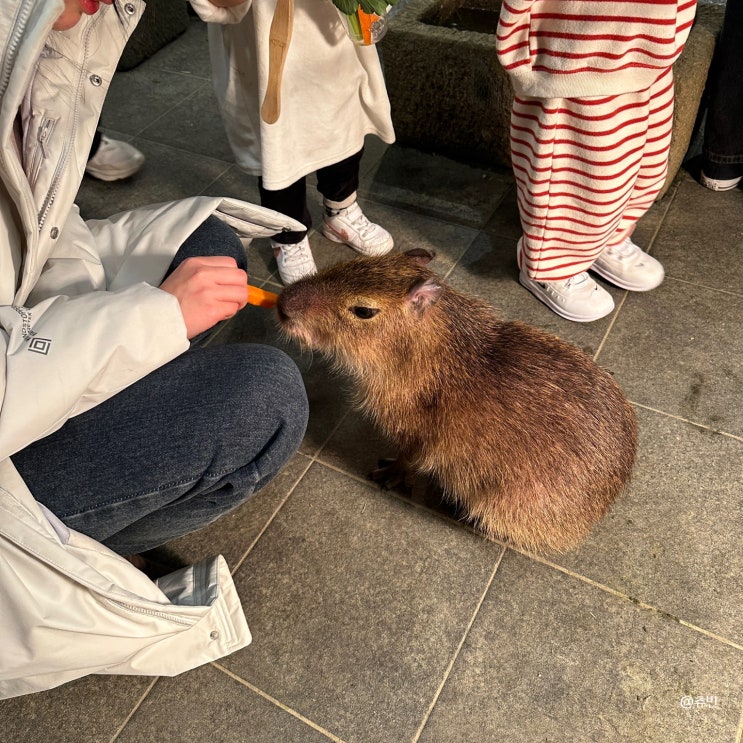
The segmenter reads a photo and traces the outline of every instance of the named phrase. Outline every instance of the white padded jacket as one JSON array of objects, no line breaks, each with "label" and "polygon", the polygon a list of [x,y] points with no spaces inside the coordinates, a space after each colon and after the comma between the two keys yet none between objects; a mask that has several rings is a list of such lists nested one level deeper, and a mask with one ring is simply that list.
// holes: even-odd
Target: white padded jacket
[{"label": "white padded jacket", "polygon": [[9,459],[15,453],[188,349],[184,324],[176,298],[156,288],[180,243],[211,213],[221,217],[245,237],[266,236],[301,226],[274,212],[235,200],[204,196],[153,206],[85,223],[74,204],[105,94],[122,49],[145,8],[141,0],[118,0],[64,33],[51,30],[63,7],[63,0],[0,0],[0,415],[0,625],[3,635],[0,651],[0,698],[47,689],[89,673],[173,675],[247,646],[252,639],[226,563],[220,556],[162,579],[156,585],[125,560],[94,541],[67,528],[37,503]]}]

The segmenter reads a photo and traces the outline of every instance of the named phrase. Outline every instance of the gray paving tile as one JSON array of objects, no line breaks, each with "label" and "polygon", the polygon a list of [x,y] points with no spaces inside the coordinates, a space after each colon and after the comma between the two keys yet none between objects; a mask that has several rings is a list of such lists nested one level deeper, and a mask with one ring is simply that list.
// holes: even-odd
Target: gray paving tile
[{"label": "gray paving tile", "polygon": [[205,195],[218,195],[240,199],[260,206],[260,194],[258,188],[258,178],[247,174],[241,170],[237,165],[232,164],[219,179],[209,186],[204,192]]},{"label": "gray paving tile", "polygon": [[217,743],[328,743],[330,738],[213,666],[208,665],[174,678],[161,678],[117,739],[121,743],[142,743],[146,740],[161,743],[202,743],[206,740]]},{"label": "gray paving tile", "polygon": [[740,332],[743,298],[670,279],[653,291],[641,294],[630,293],[600,355],[600,363],[611,369],[631,400],[737,436],[743,434],[743,410],[740,406],[743,350],[743,336]]},{"label": "gray paving tile", "polygon": [[[740,484],[743,480],[743,443],[669,417],[637,409],[641,443],[632,485],[576,552],[553,558],[553,562],[734,642],[743,642],[743,618],[737,598],[743,596],[743,556],[739,547],[739,535],[743,530],[743,511],[740,504]],[[347,416],[318,456],[319,460],[362,479],[367,477],[380,458],[395,456],[395,448],[356,412]],[[402,488],[395,491],[447,516],[455,517],[453,510],[440,503],[424,499],[419,482],[414,482],[412,493]]]},{"label": "gray paving tile", "polygon": [[743,510],[739,499],[743,477],[743,443],[662,415],[638,409],[640,444],[634,478],[627,492],[617,500],[612,510],[576,552],[559,557],[555,562],[634,598],[738,643],[743,642],[743,618],[740,601],[743,596],[743,555],[740,548],[740,535],[743,531]]},{"label": "gray paving tile", "polygon": [[632,240],[644,250],[658,257],[658,236],[662,223],[666,218],[670,207],[676,197],[677,188],[675,183],[661,201],[656,201],[637,224],[632,235]]},{"label": "gray paving tile", "polygon": [[[376,467],[379,459],[393,458],[397,453],[394,447],[374,426],[369,420],[358,411],[352,409],[318,455],[319,460],[337,469],[363,479]],[[349,398],[349,408],[351,403]]]},{"label": "gray paving tile", "polygon": [[[732,743],[740,715],[743,658],[739,651],[710,639],[659,614],[508,551],[421,738],[419,743],[491,743],[506,741],[513,743],[597,741],[603,743]],[[716,708],[683,709],[682,700],[717,697]]]},{"label": "gray paving tile", "polygon": [[477,235],[477,230],[470,227],[455,224],[426,216],[397,209],[381,208],[377,211],[381,224],[392,234],[395,241],[395,251],[402,252],[415,248],[423,248],[434,252],[436,256],[428,267],[442,275],[446,275],[461,257]]},{"label": "gray paving tile", "polygon": [[190,197],[198,194],[219,177],[228,166],[223,162],[139,138],[119,137],[116,132],[112,132],[113,137],[128,139],[145,154],[146,160],[141,170],[129,179],[111,182],[100,181],[90,177],[84,177],[76,202],[84,219],[104,218],[116,213],[141,206]]},{"label": "gray paving tile", "polygon": [[360,167],[360,181],[363,183],[368,173],[373,173],[373,169],[384,155],[391,145],[387,144],[374,135],[366,135],[364,145],[364,153]]},{"label": "gray paving tile", "polygon": [[203,83],[190,95],[165,112],[142,130],[139,135],[150,140],[175,147],[198,155],[202,155],[221,160],[231,164],[235,161],[228,142],[213,90],[209,83]]},{"label": "gray paving tile", "polygon": [[447,221],[480,228],[486,223],[507,191],[512,181],[511,173],[478,168],[455,162],[446,157],[428,154],[409,148],[397,146],[387,149],[379,161],[365,176],[361,191],[370,195],[376,200]]},{"label": "gray paving tile", "polygon": [[515,184],[512,184],[509,189],[505,192],[502,198],[490,219],[483,228],[485,232],[496,238],[510,238],[514,245],[522,233],[517,201],[517,193]]},{"label": "gray paving tile", "polygon": [[[101,124],[105,127],[111,126],[120,131],[130,134],[137,134],[180,103],[210,84],[205,80],[175,73],[148,68],[120,73],[114,76],[102,111]],[[200,118],[200,111],[198,117],[194,114],[193,118]]]},{"label": "gray paving tile", "polygon": [[207,25],[197,18],[193,18],[185,32],[175,40],[161,49],[137,68],[137,74],[148,72],[153,69],[175,72],[208,80],[211,78],[207,33]]},{"label": "gray paving tile", "polygon": [[237,587],[244,599],[254,640],[252,646],[223,660],[225,667],[346,741],[378,743],[410,740],[430,703],[488,581],[500,551],[498,547],[448,523],[320,465],[314,465],[235,576]]},{"label": "gray paving tile", "polygon": [[680,183],[679,189],[659,233],[653,254],[661,260],[668,276],[738,294],[743,293],[743,273],[740,260],[743,249],[743,190],[737,189],[727,192],[715,192],[703,187],[686,174]]},{"label": "gray paving tile", "polygon": [[0,738],[5,743],[34,743],[41,741],[49,743],[97,743],[110,740],[119,727],[123,724],[151,682],[152,678],[128,676],[88,676],[47,691],[0,701],[0,717],[2,721],[2,732]]}]

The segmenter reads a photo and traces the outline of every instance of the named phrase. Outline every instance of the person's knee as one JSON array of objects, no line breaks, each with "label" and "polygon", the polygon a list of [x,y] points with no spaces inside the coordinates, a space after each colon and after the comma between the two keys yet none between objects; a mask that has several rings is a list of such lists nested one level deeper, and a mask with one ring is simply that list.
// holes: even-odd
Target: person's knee
[{"label": "person's knee", "polygon": [[261,346],[261,353],[264,357],[263,362],[266,373],[264,379],[267,384],[266,394],[271,403],[272,413],[276,420],[284,428],[287,441],[294,451],[299,447],[307,426],[309,411],[309,405],[303,379],[295,362],[286,354],[279,349],[268,346]]},{"label": "person's knee", "polygon": [[292,359],[280,349],[268,345],[238,344],[220,348],[226,358],[221,362],[229,365],[228,378],[232,379],[233,398],[229,407],[235,411],[234,426],[239,420],[250,429],[253,435],[257,433],[266,443],[261,458],[260,470],[264,471],[282,466],[299,448],[307,426],[309,407],[305,387],[300,371]]}]

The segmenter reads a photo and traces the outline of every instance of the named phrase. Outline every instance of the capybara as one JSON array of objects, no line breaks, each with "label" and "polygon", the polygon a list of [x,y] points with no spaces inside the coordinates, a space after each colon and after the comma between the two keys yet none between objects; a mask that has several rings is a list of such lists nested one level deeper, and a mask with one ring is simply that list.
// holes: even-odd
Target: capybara
[{"label": "capybara", "polygon": [[562,552],[575,547],[602,516],[630,479],[637,446],[636,420],[632,409],[614,378],[574,345],[522,322],[504,320],[485,302],[449,287],[426,265],[434,255],[422,248],[380,257],[361,257],[300,280],[284,289],[277,304],[282,331],[302,344],[325,355],[353,379],[358,404],[399,448],[402,460],[421,473],[427,473],[487,536],[511,541],[517,547],[540,552]]}]

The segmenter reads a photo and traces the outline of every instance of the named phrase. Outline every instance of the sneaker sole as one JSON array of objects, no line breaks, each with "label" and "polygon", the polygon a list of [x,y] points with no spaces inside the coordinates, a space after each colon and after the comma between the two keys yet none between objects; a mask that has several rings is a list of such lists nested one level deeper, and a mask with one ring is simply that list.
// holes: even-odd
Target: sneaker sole
[{"label": "sneaker sole", "polygon": [[93,167],[86,167],[85,173],[97,179],[108,182],[125,179],[137,173],[141,169],[142,164],[117,171],[107,170],[106,171],[98,170]]},{"label": "sneaker sole", "polygon": [[391,239],[388,247],[367,249],[359,248],[344,239],[338,234],[327,224],[323,222],[322,229],[322,233],[328,240],[348,246],[358,253],[365,256],[370,257],[385,255],[391,251],[394,247],[394,243]]},{"label": "sneaker sole", "polygon": [[566,319],[577,322],[592,322],[602,318],[610,314],[614,310],[613,299],[611,308],[608,311],[599,313],[594,316],[576,315],[570,313],[558,305],[556,305],[548,294],[542,290],[538,283],[531,280],[527,277],[520,273],[519,276],[519,281],[522,285],[547,306],[556,314]]},{"label": "sneaker sole", "polygon": [[701,184],[710,190],[723,192],[735,189],[739,184],[743,178],[720,180],[709,178],[702,173],[701,176]]}]

